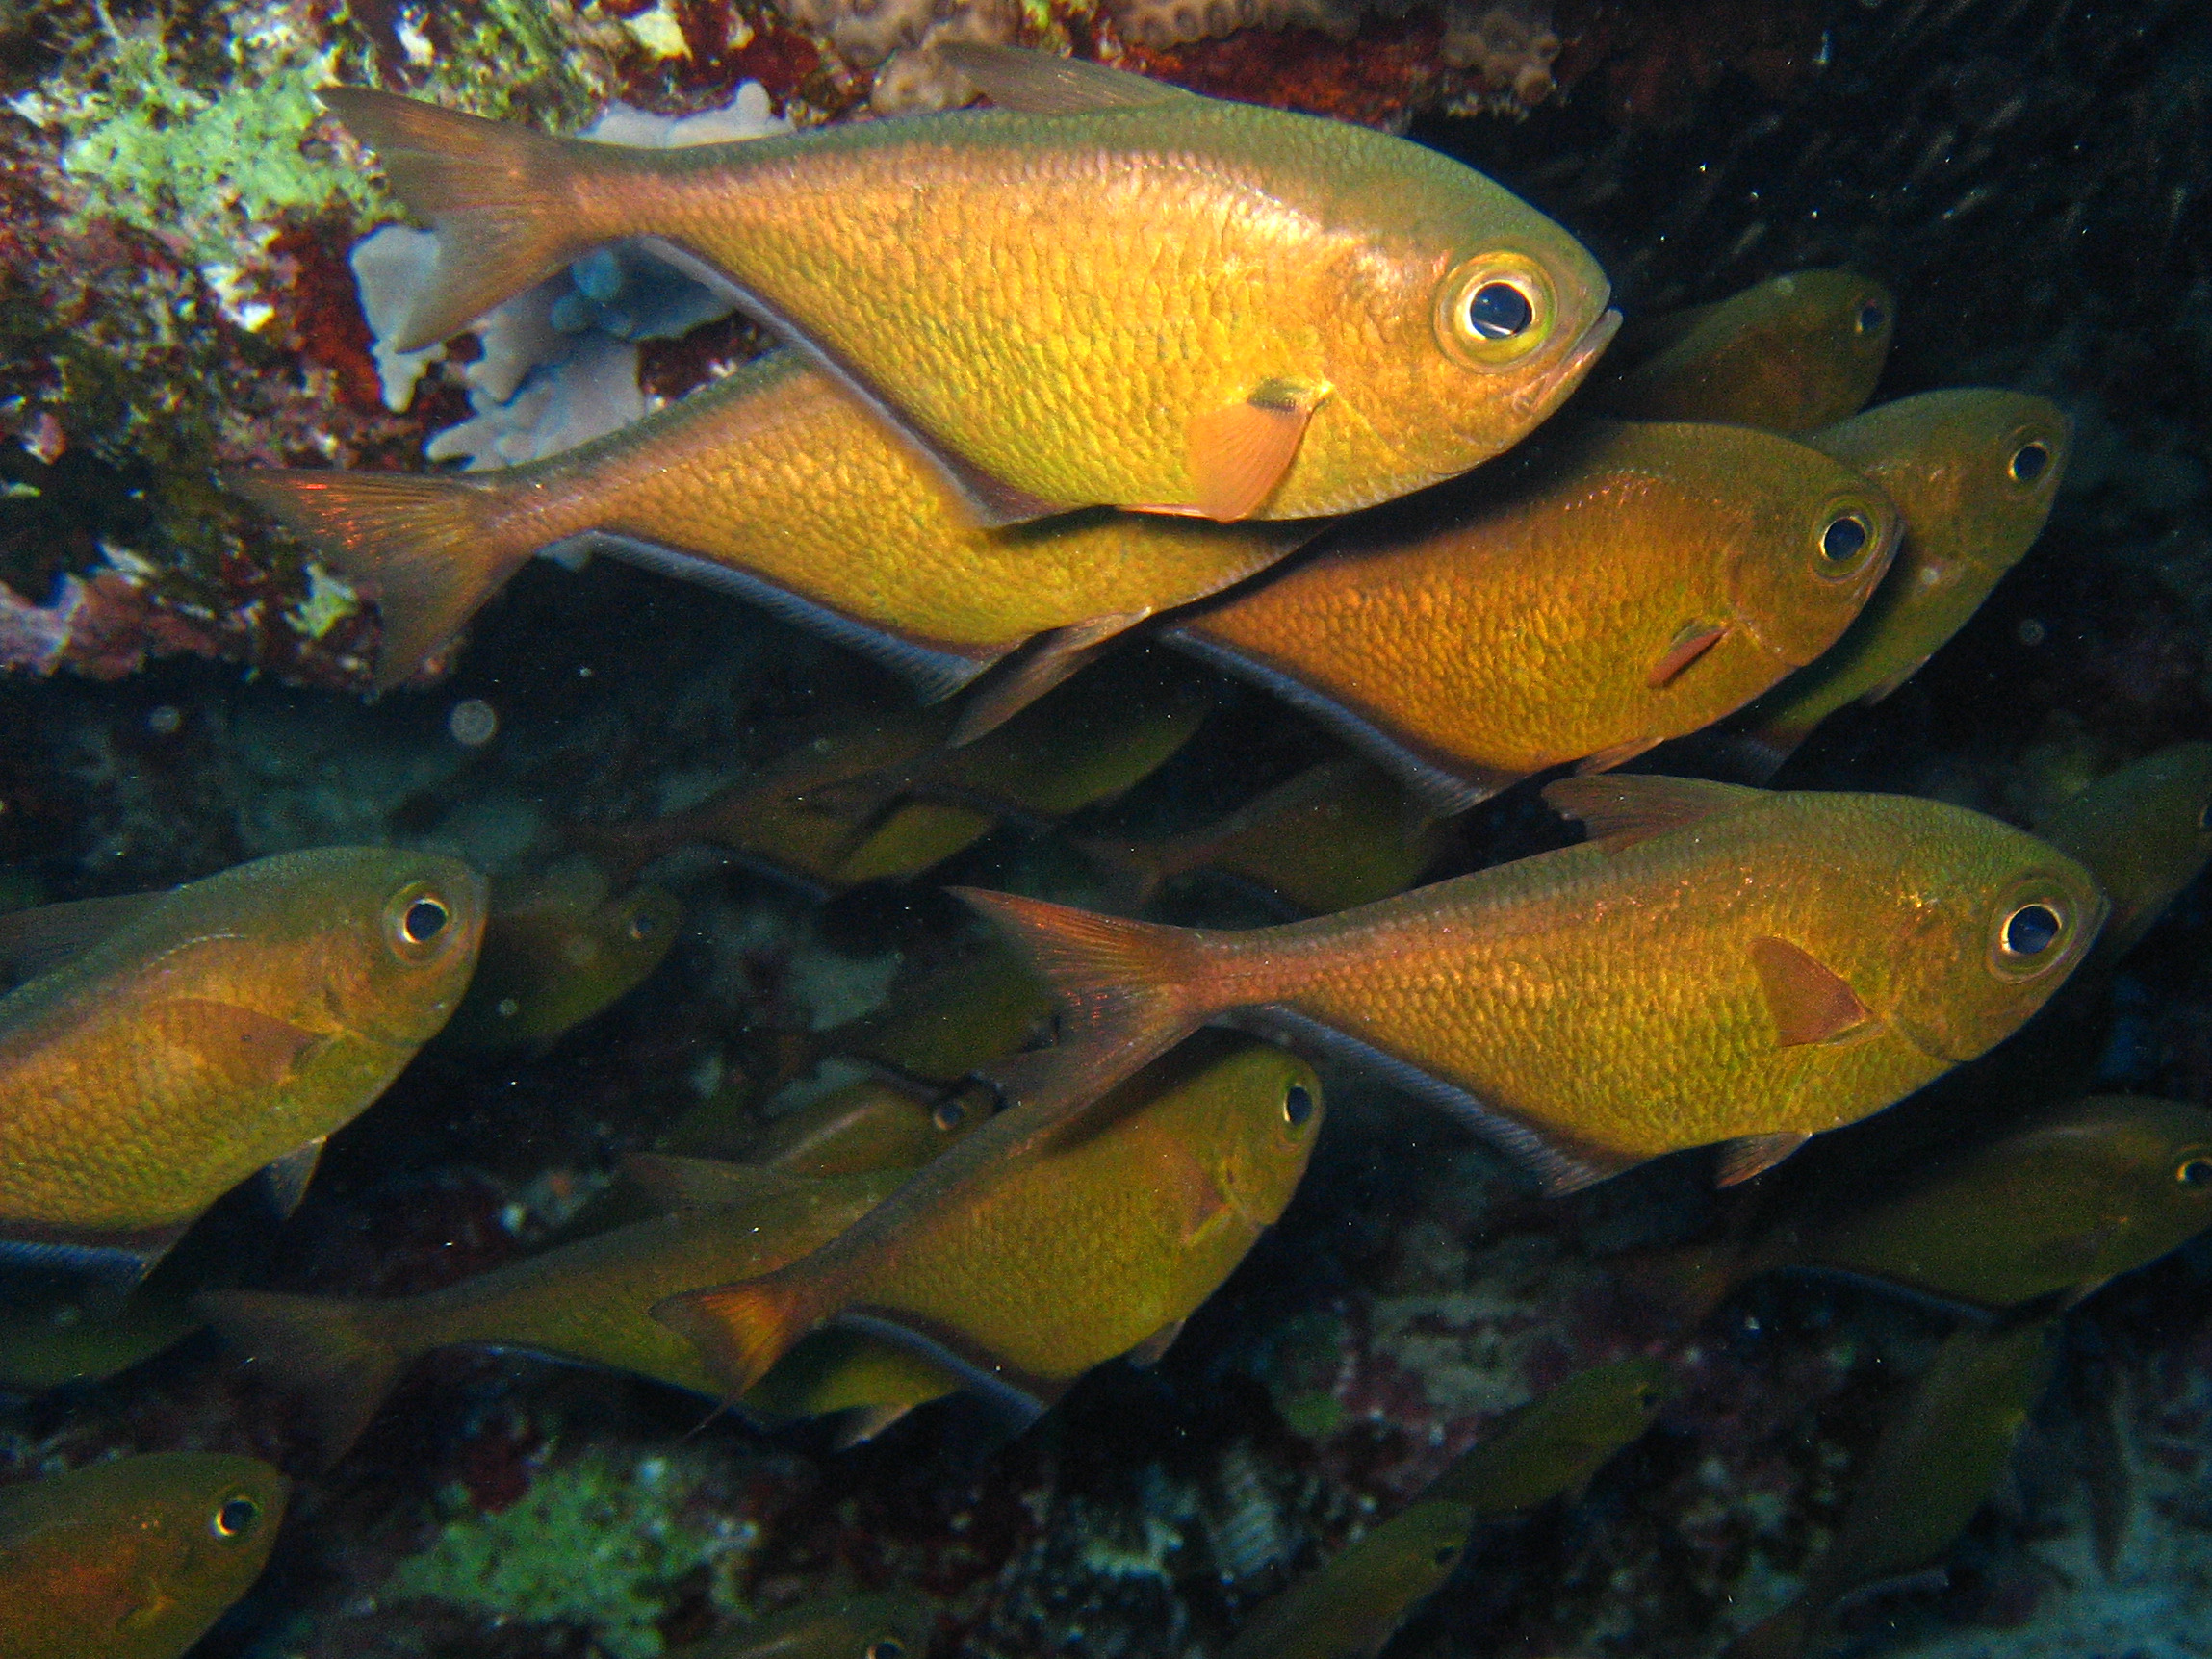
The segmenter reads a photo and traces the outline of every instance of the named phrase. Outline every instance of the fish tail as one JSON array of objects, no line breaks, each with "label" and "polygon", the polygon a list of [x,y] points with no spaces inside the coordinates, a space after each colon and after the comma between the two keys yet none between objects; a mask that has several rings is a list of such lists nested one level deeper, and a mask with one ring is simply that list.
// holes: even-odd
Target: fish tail
[{"label": "fish tail", "polygon": [[375,678],[379,690],[406,681],[429,655],[447,644],[536,549],[542,525],[515,522],[497,488],[477,481],[442,476],[331,470],[239,469],[221,474],[225,487],[257,504],[313,546],[322,561],[376,594],[383,628]]},{"label": "fish tail", "polygon": [[304,1400],[325,1466],[341,1459],[375,1416],[414,1355],[397,1347],[366,1316],[374,1305],[352,1300],[226,1290],[202,1292],[193,1305],[264,1376]]},{"label": "fish tail", "polygon": [[803,1283],[784,1269],[741,1283],[681,1293],[658,1302],[650,1311],[653,1317],[689,1340],[709,1369],[722,1381],[731,1399],[747,1394],[816,1324]]},{"label": "fish tail", "polygon": [[375,151],[387,181],[409,210],[431,226],[439,238],[436,268],[391,345],[401,352],[437,345],[504,300],[537,284],[621,231],[600,225],[593,205],[611,193],[590,188],[596,176],[624,167],[626,159],[619,147],[562,141],[524,125],[490,120],[371,89],[332,87],[318,93],[357,140]]},{"label": "fish tail", "polygon": [[1107,879],[1107,888],[1114,904],[1119,908],[1138,909],[1151,902],[1169,874],[1157,853],[1142,844],[1098,838],[1074,837],[1069,844],[1098,866]]}]

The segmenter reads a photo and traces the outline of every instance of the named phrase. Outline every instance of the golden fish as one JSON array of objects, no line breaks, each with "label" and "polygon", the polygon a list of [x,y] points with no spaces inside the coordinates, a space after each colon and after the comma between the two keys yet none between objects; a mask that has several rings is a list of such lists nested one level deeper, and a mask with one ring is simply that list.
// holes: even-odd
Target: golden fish
[{"label": "golden fish", "polygon": [[1858,618],[1833,648],[1747,708],[1734,725],[1749,733],[1768,773],[1825,718],[1855,701],[1876,702],[1903,683],[1968,622],[1999,579],[2034,544],[2051,508],[2070,443],[2065,414],[2044,398],[2001,391],[1964,390],[1931,393],[1889,403],[1802,440],[1878,484],[1901,509],[1905,530],[1893,563]]},{"label": "golden fish", "polygon": [[141,1284],[118,1306],[108,1305],[112,1298],[72,1293],[11,1293],[0,1305],[0,1392],[35,1394],[70,1384],[101,1380],[135,1365],[183,1340],[202,1326],[185,1292]]},{"label": "golden fish", "polygon": [[1478,1517],[1468,1504],[1427,1495],[1332,1558],[1326,1565],[1258,1609],[1224,1653],[1223,1659],[1373,1659],[1423,1601],[1444,1584],[1458,1564]]},{"label": "golden fish", "polygon": [[368,1107],[456,1008],[475,961],[485,908],[482,878],[451,858],[387,849],[328,848],[267,857],[162,893],[86,902],[0,917],[0,954],[26,949],[58,961],[0,1002],[0,1238],[19,1253],[140,1274],[222,1192],[266,1165],[286,1210],[298,1200],[325,1137]]},{"label": "golden fish", "polygon": [[1945,1341],[1933,1365],[1887,1421],[1869,1467],[1854,1492],[1839,1533],[1807,1570],[1805,1588],[1797,1600],[1729,1646],[1725,1659],[1798,1659],[1824,1634],[1831,1609],[1847,1593],[1924,1567],[1938,1560],[1965,1529],[2009,1463],[2015,1444],[2053,1371],[2049,1318],[2009,1326],[1962,1328]]},{"label": "golden fish", "polygon": [[[198,1310],[266,1375],[304,1397],[326,1458],[344,1455],[415,1361],[443,1346],[476,1345],[523,1350],[634,1373],[710,1396],[723,1391],[686,1340],[647,1315],[654,1304],[672,1294],[770,1270],[831,1239],[901,1185],[903,1171],[810,1182],[731,1166],[696,1167],[682,1160],[642,1160],[640,1167],[680,1187],[681,1209],[547,1251],[439,1290],[375,1301],[219,1290],[198,1297]],[[813,1411],[909,1406],[954,1391],[957,1381],[906,1351],[870,1344],[877,1351],[840,1356],[873,1370],[862,1376],[813,1365],[802,1404]],[[782,1408],[804,1391],[784,1385],[770,1393]],[[887,1374],[895,1385],[892,1398],[881,1397]]]},{"label": "golden fish", "polygon": [[1894,322],[1894,299],[1882,284],[1841,269],[1813,269],[1777,277],[1710,306],[1696,308],[1625,329],[1621,345],[1632,352],[1648,340],[1651,353],[1593,387],[1593,403],[1610,415],[1630,420],[1738,423],[1778,432],[1803,432],[1832,424],[1856,413],[1872,394],[1886,360]]},{"label": "golden fish", "polygon": [[1086,839],[1074,844],[1119,877],[1119,897],[1131,906],[1148,902],[1166,880],[1204,868],[1246,880],[1300,911],[1325,914],[1403,891],[1439,858],[1453,840],[1452,830],[1386,773],[1361,759],[1350,758],[1318,764],[1213,825],[1150,843]]},{"label": "golden fish", "polygon": [[1381,759],[1445,810],[1458,810],[1531,774],[1573,760],[1601,771],[1732,712],[1833,645],[1887,568],[1900,527],[1896,509],[1866,478],[1787,439],[1737,427],[1598,423],[1582,427],[1527,466],[1472,480],[1442,519],[1428,501],[1349,524],[1278,577],[1174,626],[1168,639],[1280,695]]},{"label": "golden fish", "polygon": [[778,1614],[733,1626],[707,1642],[669,1649],[669,1659],[925,1659],[938,1615],[935,1604],[916,1594],[895,1594],[840,1597],[806,1603]]},{"label": "golden fish", "polygon": [[1003,532],[976,528],[936,470],[823,373],[785,352],[751,365],[604,438],[540,461],[459,477],[365,472],[239,470],[225,481],[311,542],[323,561],[379,595],[383,630],[376,683],[388,687],[411,677],[536,551],[600,550],[731,592],[884,662],[935,702],[1019,651],[1022,659],[969,710],[966,735],[987,729],[1070,673],[1115,634],[1152,614],[1233,585],[1281,556],[1319,526],[1221,524],[1099,511]]},{"label": "golden fish", "polygon": [[130,1457],[0,1490],[0,1659],[179,1659],[258,1578],[268,1559],[288,1501],[290,1483],[274,1469],[253,1458],[180,1451]]},{"label": "golden fish", "polygon": [[485,1049],[518,1045],[542,1051],[571,1028],[592,1017],[631,990],[656,968],[675,942],[682,912],[673,898],[656,887],[639,887],[614,899],[604,875],[589,865],[558,867],[502,903],[496,891],[470,989],[439,1039],[444,1045]]},{"label": "golden fish", "polygon": [[1637,1358],[1591,1366],[1508,1415],[1423,1492],[1424,1499],[1448,1499],[1467,1504],[1478,1518],[1498,1518],[1535,1506],[1564,1493],[1578,1493],[1607,1462],[1646,1431],[1673,1391],[1667,1368],[1658,1361]]},{"label": "golden fish", "polygon": [[2034,818],[2035,832],[2089,868],[2114,906],[2096,948],[2099,960],[2116,960],[2141,940],[2174,898],[2197,879],[2212,856],[2212,744],[2193,742],[2172,745],[2110,774]]},{"label": "golden fish", "polygon": [[1119,1354],[1157,1355],[1283,1211],[1302,1175],[1322,1116],[1318,1081],[1305,1062],[1268,1045],[1210,1033],[1139,1074],[1093,1110],[1084,1137],[1011,1156],[997,1118],[913,1176],[901,1195],[905,1220],[893,1230],[858,1226],[816,1254],[747,1282],[673,1297],[654,1314],[691,1340],[733,1394],[751,1389],[787,1350],[831,1321],[905,1341],[959,1366],[971,1385],[1013,1405],[1037,1410],[1086,1370]]},{"label": "golden fish", "polygon": [[913,430],[991,523],[1100,504],[1238,518],[1299,518],[1352,511],[1460,472],[1516,444],[1578,384],[1618,325],[1603,272],[1562,229],[1489,180],[1436,152],[1363,127],[1198,96],[1136,75],[1009,48],[960,44],[939,49],[1001,108],[814,129],[724,145],[655,151],[553,139],[363,89],[327,89],[321,94],[379,159],[394,191],[440,234],[439,267],[396,347],[428,345],[594,247],[630,235],[665,238],[665,255],[724,289],[819,358],[870,405]]},{"label": "golden fish", "polygon": [[1453,1112],[1524,1161],[1554,1190],[1571,1189],[1666,1151],[1726,1141],[1720,1178],[1733,1183],[1772,1165],[1812,1136],[1876,1111],[2008,1036],[2049,997],[2090,948],[2106,907],[2092,879],[2073,861],[2002,823],[1934,801],[1876,795],[1765,792],[1686,779],[1617,776],[1554,782],[1544,799],[1586,825],[1590,841],[1449,881],[1330,917],[1244,932],[1178,929],[1106,917],[1013,895],[954,889],[1019,943],[1062,994],[1069,1041],[1049,1088],[1074,1099],[1207,1021],[1231,1012],[1317,1040]]},{"label": "golden fish", "polygon": [[1017,955],[996,940],[893,991],[886,1007],[819,1034],[818,1053],[845,1055],[871,1061],[901,1076],[938,1085],[956,1084],[984,1064],[1015,1052],[1046,1028],[1054,1008],[1053,994]]},{"label": "golden fish", "polygon": [[[773,1119],[747,1152],[747,1161],[795,1175],[816,1177],[914,1167],[927,1162],[990,1115],[987,1101],[970,1092],[922,1094],[912,1086],[877,1079],[864,1079],[833,1091],[788,1114]],[[673,1144],[666,1150],[683,1152],[692,1149]]]}]

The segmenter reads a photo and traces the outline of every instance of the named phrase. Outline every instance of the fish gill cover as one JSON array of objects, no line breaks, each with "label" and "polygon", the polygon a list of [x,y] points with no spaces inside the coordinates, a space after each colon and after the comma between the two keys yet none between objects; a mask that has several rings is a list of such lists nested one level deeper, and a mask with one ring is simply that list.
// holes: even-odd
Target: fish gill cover
[{"label": "fish gill cover", "polygon": [[[83,1271],[87,1238],[0,1215],[0,1655],[14,1607],[230,1609],[191,1652],[219,1655],[741,1653],[798,1618],[825,1654],[1215,1656],[1333,1562],[1357,1602],[1335,1608],[1394,1655],[1703,1656],[1745,1652],[2204,1653],[2212,1621],[2212,974],[2198,747],[2212,735],[2212,33],[2200,8],[2157,0],[1512,0],[1447,3],[0,0],[0,1116],[38,1042],[35,1010],[141,995],[144,961],[97,955],[115,910],[73,903],[158,891],[306,848],[399,846],[490,878],[480,1025],[528,1027],[507,1045],[431,1041],[372,1106],[216,1203],[140,1285]],[[357,250],[414,223],[316,95],[369,85],[560,136],[618,106],[721,137],[929,115],[966,102],[962,42],[1072,53],[1220,97],[1404,133],[1504,184],[1579,242],[1628,318],[1582,403],[1619,396],[1635,362],[1658,372],[1701,325],[1752,342],[1691,360],[1684,396],[1743,398],[1854,382],[1876,338],[1874,407],[1954,389],[2006,388],[2008,414],[1943,521],[2033,544],[1966,602],[1917,610],[1881,588],[1831,661],[1632,766],[1807,791],[1881,791],[2043,828],[2125,912],[2123,954],[2110,937],[2016,1034],[1865,1122],[1690,1151],[1545,1199],[1530,1181],[1526,1115],[1444,1113],[1312,1020],[1278,1039],[1319,1088],[1284,1083],[1259,1142],[1194,1142],[1137,1105],[1114,1136],[1146,1149],[1054,1213],[1115,1250],[1140,1187],[1170,1199],[1174,1238],[1212,1241],[1265,1166],[1266,1133],[1323,1125],[1280,1219],[1181,1324],[1066,1387],[1015,1376],[941,1309],[866,1311],[799,1345],[758,1398],[838,1415],[723,1408],[655,1319],[674,1238],[661,1207],[717,1203],[806,1230],[823,1177],[684,1161],[771,1155],[780,1126],[879,1102],[898,1159],[971,1157],[996,1098],[1050,1103],[1054,1048],[1086,1054],[1082,1000],[1041,1013],[1046,989],[943,889],[1029,894],[1087,911],[1243,931],[1560,848],[1576,834],[1528,786],[1448,815],[1361,712],[1276,695],[1322,673],[1228,677],[1140,637],[1220,581],[1300,553],[1162,555],[1098,617],[1109,582],[983,581],[967,525],[880,546],[877,565],[990,624],[962,636],[758,549],[504,563],[425,657],[385,670],[406,599],[223,487],[253,469],[409,482],[445,472],[424,454],[560,466],[592,421],[661,412],[605,436],[664,470],[691,392],[731,379],[776,337],[741,309],[658,339],[656,321],[729,302],[635,244],[569,266],[504,320],[388,372],[402,308],[356,285]],[[267,1547],[260,1513],[227,1506],[281,1469],[295,1481],[269,1563],[187,1554],[134,1579],[37,1555],[45,1482],[131,1453],[226,1453],[256,1460],[248,1489],[185,1494],[194,1543]],[[1730,991],[1795,1076],[1872,1052],[1865,1034],[1900,1008],[1945,1065],[1967,994],[1906,1007],[1859,909],[1745,955]],[[193,1327],[266,1294],[293,1309],[502,1296],[499,1341],[426,1352],[350,1450],[330,1460],[313,1343],[257,1350]],[[856,450],[723,461],[745,481],[680,522],[664,499],[595,526],[666,549],[687,525],[750,523],[760,491],[803,489],[792,523],[832,518]],[[245,995],[216,965],[193,968],[176,1064],[321,1057],[312,1008],[216,1020]],[[1417,1506],[1471,1447],[1510,1455],[1532,1422],[1570,1490],[1480,1523]],[[1644,700],[1692,692],[1736,645],[1743,609],[1635,618]],[[1465,481],[1462,513],[1571,452],[1581,402]],[[1582,1419],[1584,1385],[1610,1361],[1657,1365],[1664,1397]],[[2064,953],[2008,896],[1966,966]],[[1384,1573],[1348,1552],[1398,1517],[1440,1514],[1436,1543]],[[987,1255],[953,1263],[970,1294],[1088,1305]],[[1905,523],[1890,574],[1930,568],[1926,472],[1892,491]],[[1642,940],[1616,977],[1685,968],[1707,917]],[[928,464],[890,440],[860,455],[929,511]],[[1299,387],[1261,388],[1246,429],[1325,419]],[[529,907],[550,882],[591,871],[588,927]],[[402,903],[380,961],[428,948],[446,924]],[[920,248],[935,283],[990,300],[990,272]],[[1135,520],[1131,549],[1198,546],[1197,520]],[[919,1624],[872,1625],[876,1593],[927,1597]],[[914,706],[967,673],[988,702]],[[1864,439],[1832,424],[1813,443],[1865,466]],[[1170,1065],[1245,1051],[1207,1033]]]}]

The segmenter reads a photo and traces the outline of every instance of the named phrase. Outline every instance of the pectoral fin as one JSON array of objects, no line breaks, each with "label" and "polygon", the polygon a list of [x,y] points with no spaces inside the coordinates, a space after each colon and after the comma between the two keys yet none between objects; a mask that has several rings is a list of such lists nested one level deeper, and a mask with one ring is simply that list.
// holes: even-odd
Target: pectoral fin
[{"label": "pectoral fin", "polygon": [[1326,388],[1286,381],[1268,381],[1243,402],[1196,416],[1190,422],[1188,466],[1196,514],[1223,523],[1246,519],[1261,505],[1291,467],[1314,412],[1326,394]]},{"label": "pectoral fin", "polygon": [[969,698],[948,741],[948,747],[958,748],[984,736],[1093,661],[1114,639],[1151,613],[1141,611],[1104,615],[1052,629],[1026,642],[992,680]]},{"label": "pectoral fin", "polygon": [[273,1161],[263,1168],[263,1179],[270,1203],[280,1217],[289,1218],[297,1209],[318,1166],[328,1138],[325,1135],[313,1139],[292,1153]]},{"label": "pectoral fin", "polygon": [[324,1036],[249,1008],[204,999],[179,998],[158,1004],[149,1012],[146,1023],[164,1028],[164,1039],[189,1049],[231,1081],[265,1086],[280,1083],[292,1075],[310,1053],[325,1043]]},{"label": "pectoral fin", "polygon": [[1771,1134],[1739,1137],[1727,1143],[1722,1150],[1714,1181],[1715,1187],[1732,1187],[1759,1175],[1788,1158],[1812,1138],[1804,1132],[1779,1132]]},{"label": "pectoral fin", "polygon": [[1684,625],[1647,673],[1645,683],[1648,688],[1657,689],[1668,684],[1725,636],[1726,627],[1707,622],[1693,621]]},{"label": "pectoral fin", "polygon": [[1848,983],[1803,949],[1778,938],[1761,937],[1751,942],[1750,953],[1782,1048],[1824,1042],[1865,1024],[1871,1015]]}]

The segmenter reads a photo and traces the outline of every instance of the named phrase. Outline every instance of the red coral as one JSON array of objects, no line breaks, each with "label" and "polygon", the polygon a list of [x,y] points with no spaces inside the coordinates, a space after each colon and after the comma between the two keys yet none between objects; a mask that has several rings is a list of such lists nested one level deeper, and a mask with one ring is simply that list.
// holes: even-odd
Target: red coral
[{"label": "red coral", "polygon": [[1468,88],[1468,78],[1444,68],[1440,59],[1441,24],[1432,13],[1402,20],[1376,22],[1345,42],[1312,30],[1265,31],[1253,29],[1174,49],[1128,48],[1124,65],[1210,95],[1300,111],[1388,129],[1402,129],[1415,113]]}]

